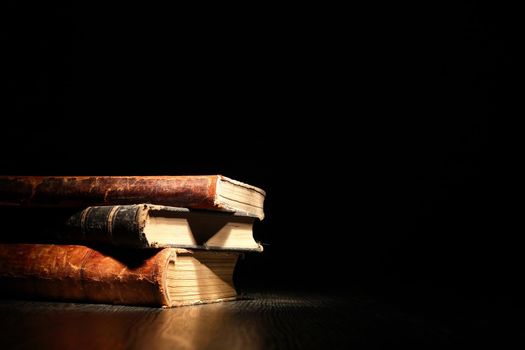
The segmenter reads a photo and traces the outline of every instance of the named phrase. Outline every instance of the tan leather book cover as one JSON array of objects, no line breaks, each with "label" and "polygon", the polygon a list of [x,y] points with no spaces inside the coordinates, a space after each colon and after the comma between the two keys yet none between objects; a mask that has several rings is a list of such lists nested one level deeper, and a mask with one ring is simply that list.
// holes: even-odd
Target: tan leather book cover
[{"label": "tan leather book cover", "polygon": [[220,175],[191,175],[187,176],[0,176],[0,205],[39,206],[78,206],[149,203],[190,208],[242,212],[260,219],[264,218],[263,204],[266,195],[263,189]]},{"label": "tan leather book cover", "polygon": [[[233,284],[233,271],[238,255],[233,253],[199,252],[197,257],[190,251],[172,248],[132,250],[100,250],[78,245],[28,244],[0,244],[0,293],[8,297],[80,302],[157,306],[169,307],[200,303],[215,302],[235,298],[236,294]],[[199,295],[199,284],[216,286],[208,291],[206,295]],[[184,286],[172,284],[178,278],[183,278]],[[186,276],[195,276],[192,282]],[[177,264],[182,265],[181,269],[176,269]],[[194,285],[193,291],[187,289]],[[184,260],[183,256],[192,258]]]}]

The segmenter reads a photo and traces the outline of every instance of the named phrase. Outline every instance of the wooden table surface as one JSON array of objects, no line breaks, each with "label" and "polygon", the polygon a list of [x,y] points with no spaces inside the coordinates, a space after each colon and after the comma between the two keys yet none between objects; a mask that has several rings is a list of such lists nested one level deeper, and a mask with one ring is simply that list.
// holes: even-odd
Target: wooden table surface
[{"label": "wooden table surface", "polygon": [[248,293],[243,299],[231,302],[167,309],[105,305],[4,300],[0,301],[1,328],[0,349],[210,349],[241,349],[306,348],[322,349],[345,348],[358,344],[449,344],[466,339],[464,329],[452,328],[448,325],[360,297],[291,293]]}]

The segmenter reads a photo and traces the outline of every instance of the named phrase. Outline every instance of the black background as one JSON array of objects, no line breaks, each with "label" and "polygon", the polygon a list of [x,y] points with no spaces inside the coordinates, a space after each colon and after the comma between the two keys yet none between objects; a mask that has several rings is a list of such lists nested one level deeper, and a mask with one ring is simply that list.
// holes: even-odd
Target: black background
[{"label": "black background", "polygon": [[415,309],[445,315],[478,313],[511,307],[519,248],[509,242],[512,233],[502,224],[510,214],[502,214],[505,201],[498,194],[512,187],[512,178],[504,175],[494,145],[489,142],[489,116],[497,116],[515,95],[509,87],[514,72],[511,9],[486,8],[473,1],[404,6],[395,4],[346,9],[290,7],[172,9],[89,3],[85,5],[23,5],[12,1],[3,12],[6,24],[2,34],[4,80],[7,84],[1,123],[2,174],[51,175],[139,175],[222,174],[266,189],[266,219],[255,226],[256,237],[266,244],[264,254],[247,255],[236,274],[241,288],[270,288],[309,291],[362,293]]}]

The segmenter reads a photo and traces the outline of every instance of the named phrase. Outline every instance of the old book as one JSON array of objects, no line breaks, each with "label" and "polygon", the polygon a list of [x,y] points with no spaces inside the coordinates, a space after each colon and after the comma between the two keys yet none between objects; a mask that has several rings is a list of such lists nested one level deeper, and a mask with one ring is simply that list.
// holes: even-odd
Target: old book
[{"label": "old book", "polygon": [[117,246],[140,247],[173,247],[197,249],[258,251],[262,251],[262,246],[254,240],[253,231],[254,217],[232,213],[223,213],[207,211],[191,211],[185,208],[144,204],[135,205],[91,206],[71,216],[65,223],[66,229],[63,238],[72,242],[81,243],[111,244]]},{"label": "old book", "polygon": [[171,206],[245,213],[263,220],[264,216],[264,207],[265,192],[260,188],[220,175],[196,175],[194,176],[0,176],[0,205],[43,206],[70,206],[83,207],[97,205],[104,205],[150,203]]},{"label": "old book", "polygon": [[128,305],[141,305],[170,307],[202,303],[208,303],[234,299],[237,295],[233,282],[233,273],[239,254],[230,252],[214,252],[208,251],[192,252],[187,250],[170,248],[142,250],[96,250],[85,246],[73,245],[0,244],[0,293],[5,296],[17,298],[96,303],[106,303]]},{"label": "old book", "polygon": [[0,243],[57,243],[64,244],[107,245],[136,248],[147,248],[170,247],[194,249],[254,251],[260,252],[264,248],[254,239],[253,228],[256,218],[239,213],[198,210],[190,210],[185,208],[147,204],[131,205],[93,206],[80,210],[73,208],[6,207],[0,209],[0,219],[2,225],[0,232]]}]

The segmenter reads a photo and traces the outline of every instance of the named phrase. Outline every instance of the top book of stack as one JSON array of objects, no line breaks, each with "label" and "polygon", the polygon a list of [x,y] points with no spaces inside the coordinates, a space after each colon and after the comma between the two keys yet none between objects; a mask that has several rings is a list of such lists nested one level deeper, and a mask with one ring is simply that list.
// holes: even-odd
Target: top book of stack
[{"label": "top book of stack", "polygon": [[104,205],[150,203],[161,205],[242,213],[246,215],[256,217],[261,220],[265,217],[263,208],[265,196],[265,192],[260,188],[220,175],[194,175],[192,176],[0,176],[0,205],[7,206],[43,206],[66,207],[82,207],[96,205]]}]

